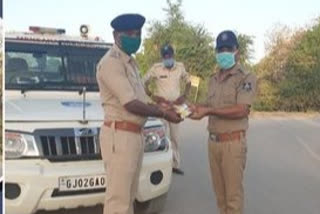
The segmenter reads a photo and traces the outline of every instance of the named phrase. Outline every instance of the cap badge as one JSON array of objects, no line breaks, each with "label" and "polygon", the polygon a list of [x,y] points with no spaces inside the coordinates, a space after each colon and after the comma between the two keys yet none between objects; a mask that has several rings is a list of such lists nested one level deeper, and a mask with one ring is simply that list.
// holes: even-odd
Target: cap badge
[{"label": "cap badge", "polygon": [[221,35],[223,36],[221,37],[223,41],[226,41],[228,39],[228,35],[225,33]]}]

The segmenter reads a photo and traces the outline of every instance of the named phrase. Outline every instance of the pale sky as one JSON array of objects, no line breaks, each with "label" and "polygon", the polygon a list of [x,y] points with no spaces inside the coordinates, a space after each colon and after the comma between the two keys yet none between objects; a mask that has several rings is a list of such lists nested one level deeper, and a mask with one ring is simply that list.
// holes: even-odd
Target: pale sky
[{"label": "pale sky", "polygon": [[[27,31],[29,26],[35,26],[57,27],[66,29],[67,34],[79,35],[79,28],[81,24],[86,24],[90,25],[92,36],[100,36],[108,42],[113,42],[112,37],[112,29],[109,22],[116,16],[122,13],[139,13],[145,16],[147,20],[145,27],[149,26],[150,21],[155,20],[164,20],[166,13],[162,10],[166,5],[166,0],[56,0],[6,0],[4,3],[4,20],[5,30]],[[294,28],[303,27],[314,19],[320,16],[320,0],[248,0],[183,0],[183,4],[182,9],[184,13],[186,20],[192,23],[202,24],[215,38],[219,32],[228,29],[253,36],[254,40],[255,62],[263,57],[265,52],[264,43],[266,40],[266,33],[271,30],[275,24],[284,24]],[[147,36],[146,32],[144,27],[143,37]]]}]

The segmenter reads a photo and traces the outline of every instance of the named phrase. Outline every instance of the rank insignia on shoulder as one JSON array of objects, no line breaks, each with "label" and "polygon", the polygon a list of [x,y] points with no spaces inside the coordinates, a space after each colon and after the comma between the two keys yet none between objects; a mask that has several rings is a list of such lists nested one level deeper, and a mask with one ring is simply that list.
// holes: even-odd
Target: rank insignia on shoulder
[{"label": "rank insignia on shoulder", "polygon": [[243,85],[242,89],[247,91],[251,91],[252,89],[252,87],[251,82],[245,82]]}]

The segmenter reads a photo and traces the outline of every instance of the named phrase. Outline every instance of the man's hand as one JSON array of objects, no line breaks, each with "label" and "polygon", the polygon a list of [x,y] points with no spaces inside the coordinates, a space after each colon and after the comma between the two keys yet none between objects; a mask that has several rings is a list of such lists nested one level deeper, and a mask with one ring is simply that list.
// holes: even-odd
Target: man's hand
[{"label": "man's hand", "polygon": [[180,116],[174,109],[172,105],[167,105],[163,103],[159,105],[158,106],[163,113],[163,118],[168,121],[171,122],[176,123],[178,123],[184,120],[180,117]]},{"label": "man's hand", "polygon": [[198,106],[194,105],[190,105],[192,106],[189,106],[192,112],[192,114],[188,117],[194,120],[200,120],[204,117],[207,116],[210,110],[208,107]]},{"label": "man's hand", "polygon": [[184,103],[185,103],[186,100],[185,95],[183,95],[181,96],[172,103],[176,105],[180,105]]},{"label": "man's hand", "polygon": [[176,113],[176,112],[172,110],[167,110],[169,111],[164,111],[164,119],[170,122],[174,123],[178,123],[182,121],[184,120],[180,117],[180,115]]}]

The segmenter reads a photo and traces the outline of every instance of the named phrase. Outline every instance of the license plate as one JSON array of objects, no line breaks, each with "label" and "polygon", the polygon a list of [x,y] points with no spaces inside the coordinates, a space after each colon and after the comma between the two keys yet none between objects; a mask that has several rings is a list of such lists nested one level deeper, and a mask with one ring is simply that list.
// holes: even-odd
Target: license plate
[{"label": "license plate", "polygon": [[59,180],[59,190],[61,191],[65,191],[84,190],[92,189],[105,188],[106,186],[106,179],[105,175],[96,175],[92,176],[80,176],[64,177],[60,177]]}]

